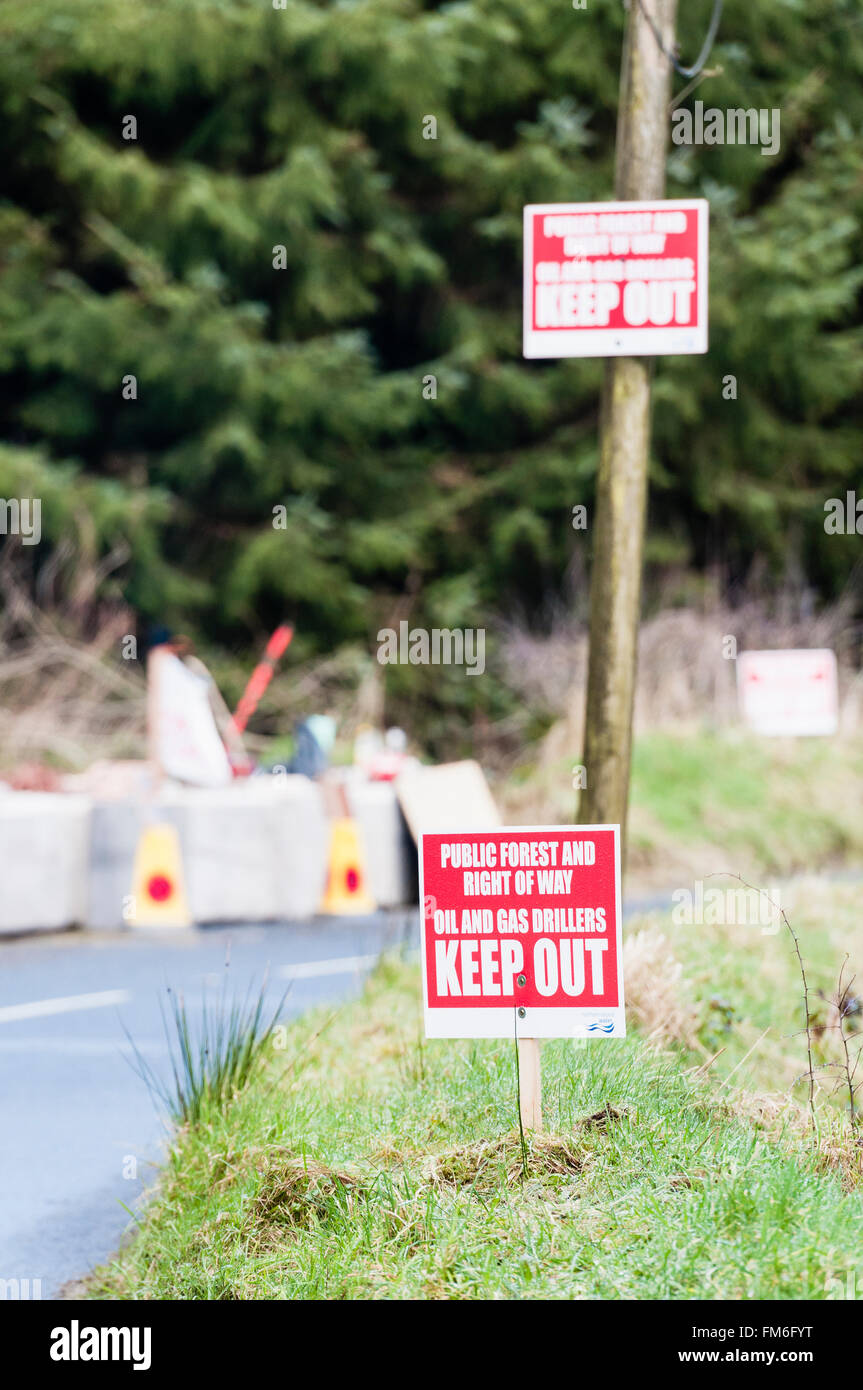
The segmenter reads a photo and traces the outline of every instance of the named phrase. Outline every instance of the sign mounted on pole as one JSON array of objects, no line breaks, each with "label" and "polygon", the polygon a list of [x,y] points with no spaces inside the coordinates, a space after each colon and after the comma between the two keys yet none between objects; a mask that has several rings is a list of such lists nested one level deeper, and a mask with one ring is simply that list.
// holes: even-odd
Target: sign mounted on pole
[{"label": "sign mounted on pole", "polygon": [[524,210],[524,353],[525,358],[597,357],[693,354],[707,352],[707,302],[708,201],[696,200],[528,205]]},{"label": "sign mounted on pole", "polygon": [[618,826],[512,827],[484,831],[423,833],[420,838],[420,896],[423,907],[422,963],[426,1036],[433,1037],[477,1038],[622,1037],[625,1033],[620,910],[620,838]]}]

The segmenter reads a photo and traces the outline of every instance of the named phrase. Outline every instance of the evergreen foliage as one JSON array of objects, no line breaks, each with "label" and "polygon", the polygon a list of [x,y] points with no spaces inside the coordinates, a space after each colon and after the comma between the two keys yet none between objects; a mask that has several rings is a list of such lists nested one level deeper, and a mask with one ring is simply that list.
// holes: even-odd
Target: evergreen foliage
[{"label": "evergreen foliage", "polygon": [[[114,582],[144,620],[165,620],[226,648],[253,645],[286,613],[297,621],[299,654],[373,642],[406,589],[416,594],[411,620],[468,627],[517,606],[536,615],[589,540],[570,526],[572,505],[593,503],[600,362],[527,363],[521,359],[521,209],[526,202],[610,198],[623,10],[617,0],[591,0],[583,11],[560,0],[288,0],[283,9],[266,0],[6,0],[0,12],[0,105],[6,145],[0,206],[0,495],[43,497],[43,567],[64,537],[96,559],[122,542],[130,551]],[[777,582],[802,573],[824,599],[841,590],[859,553],[859,538],[824,535],[824,500],[861,485],[863,213],[863,22],[851,0],[729,0],[706,77],[684,101],[781,110],[781,151],[769,158],[756,146],[670,147],[668,195],[707,196],[711,204],[711,351],[705,356],[657,361],[649,557],[652,574],[720,563],[731,581],[745,578],[757,558]],[[681,6],[679,41],[685,59],[699,48],[711,5]],[[723,399],[723,378],[737,378],[737,400]],[[137,399],[122,398],[129,376],[136,377]]]}]

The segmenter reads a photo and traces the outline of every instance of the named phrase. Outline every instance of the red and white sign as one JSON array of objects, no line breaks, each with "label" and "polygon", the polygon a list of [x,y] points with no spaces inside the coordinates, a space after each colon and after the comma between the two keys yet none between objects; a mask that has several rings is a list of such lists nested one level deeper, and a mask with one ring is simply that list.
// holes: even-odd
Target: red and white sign
[{"label": "red and white sign", "polygon": [[838,687],[836,657],[831,649],[790,650],[749,651],[740,653],[737,662],[737,677],[740,706],[744,720],[754,732],[765,735],[788,736],[834,735],[838,728]]},{"label": "red and white sign", "polygon": [[420,891],[423,908],[422,962],[426,1034],[430,1037],[620,1037],[625,1035],[620,906],[620,843],[618,826],[516,827],[482,831],[423,833],[420,838]]},{"label": "red and white sign", "polygon": [[524,357],[549,358],[703,353],[707,351],[708,201],[699,200],[529,205],[524,210]]}]

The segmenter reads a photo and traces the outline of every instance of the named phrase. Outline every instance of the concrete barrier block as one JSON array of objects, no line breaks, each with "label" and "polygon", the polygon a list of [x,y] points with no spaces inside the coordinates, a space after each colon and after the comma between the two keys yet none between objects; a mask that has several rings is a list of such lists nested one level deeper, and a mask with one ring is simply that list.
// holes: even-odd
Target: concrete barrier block
[{"label": "concrete barrier block", "polygon": [[188,791],[182,794],[185,820],[182,836],[184,864],[191,911],[196,922],[292,919],[312,916],[320,899],[326,874],[327,826],[319,787],[304,777],[286,775],[269,778],[257,778],[221,791]]},{"label": "concrete barrier block", "polygon": [[93,810],[93,830],[89,858],[89,902],[86,923],[95,929],[123,927],[123,904],[131,890],[134,855],[140,834],[149,820],[168,822],[178,827],[186,891],[193,920],[197,923],[304,919],[314,914],[322,894],[326,875],[328,828],[320,788],[305,777],[283,776],[250,779],[223,789],[191,789],[168,783],[156,803],[97,803]]},{"label": "concrete barrier block", "polygon": [[288,775],[272,779],[278,784],[279,826],[279,915],[289,920],[309,918],[316,913],[325,889],[329,856],[330,826],[320,786],[304,777]]},{"label": "concrete barrier block", "polygon": [[[249,780],[224,789],[206,790],[166,786],[156,802],[95,801],[78,794],[11,792],[0,797],[0,932],[61,928],[78,924],[99,930],[125,927],[124,909],[131,891],[134,856],[142,830],[153,820],[175,824],[180,838],[187,895],[195,922],[301,920],[314,916],[322,897],[326,880],[330,827],[320,787],[305,777],[287,775]],[[370,891],[381,908],[407,905],[416,898],[415,853],[391,784],[357,782],[348,787],[349,807],[357,822],[364,847]]]},{"label": "concrete barrier block", "polygon": [[189,791],[184,796],[185,824],[181,842],[188,900],[193,920],[198,923],[222,921],[260,921],[278,917],[276,823],[272,807],[229,788],[224,791]]},{"label": "concrete barrier block", "polygon": [[356,780],[346,786],[349,809],[359,828],[365,853],[367,874],[370,891],[378,906],[386,908],[406,905],[417,900],[416,852],[392,784],[388,782],[368,782]]},{"label": "concrete barrier block", "polygon": [[59,929],[85,922],[87,907],[87,865],[91,807],[89,799],[81,796],[34,792],[13,792],[0,797],[0,931],[11,932],[35,929]]}]

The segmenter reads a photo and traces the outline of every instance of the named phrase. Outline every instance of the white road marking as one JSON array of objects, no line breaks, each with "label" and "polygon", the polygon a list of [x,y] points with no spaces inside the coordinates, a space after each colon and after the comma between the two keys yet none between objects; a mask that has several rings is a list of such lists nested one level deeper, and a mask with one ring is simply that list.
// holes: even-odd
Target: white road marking
[{"label": "white road marking", "polygon": [[311,979],[344,974],[351,974],[357,971],[373,968],[380,958],[379,953],[315,961],[283,966],[279,970],[280,977],[286,979]]},{"label": "white road marking", "polygon": [[93,993],[47,999],[31,1002],[0,1007],[0,1023],[110,1006],[128,1002],[131,997],[129,990],[119,989]]},{"label": "white road marking", "polygon": [[39,1035],[35,1037],[0,1037],[0,1057],[19,1054],[31,1056],[36,1053],[56,1054],[63,1057],[82,1056],[134,1057],[137,1053],[157,1057],[170,1056],[167,1044],[146,1041],[136,1042],[135,1046],[115,1039],[87,1039]]}]

